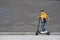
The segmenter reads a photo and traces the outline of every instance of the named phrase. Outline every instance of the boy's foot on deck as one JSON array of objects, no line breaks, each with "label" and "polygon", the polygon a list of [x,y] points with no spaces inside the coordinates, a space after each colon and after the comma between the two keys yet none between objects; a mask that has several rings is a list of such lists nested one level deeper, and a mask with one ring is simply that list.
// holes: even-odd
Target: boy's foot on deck
[{"label": "boy's foot on deck", "polygon": [[42,32],[44,31],[40,32],[43,33],[47,33],[47,31]]}]

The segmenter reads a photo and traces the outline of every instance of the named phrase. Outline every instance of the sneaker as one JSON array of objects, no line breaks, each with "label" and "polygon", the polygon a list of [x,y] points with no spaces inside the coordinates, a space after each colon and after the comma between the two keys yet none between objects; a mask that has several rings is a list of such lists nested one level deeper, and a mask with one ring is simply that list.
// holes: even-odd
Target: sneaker
[{"label": "sneaker", "polygon": [[43,31],[46,33],[47,33],[47,31]]},{"label": "sneaker", "polygon": [[42,32],[40,33],[44,33],[46,32]]},{"label": "sneaker", "polygon": [[47,31],[42,32],[44,31],[40,32],[43,33],[47,33]]}]

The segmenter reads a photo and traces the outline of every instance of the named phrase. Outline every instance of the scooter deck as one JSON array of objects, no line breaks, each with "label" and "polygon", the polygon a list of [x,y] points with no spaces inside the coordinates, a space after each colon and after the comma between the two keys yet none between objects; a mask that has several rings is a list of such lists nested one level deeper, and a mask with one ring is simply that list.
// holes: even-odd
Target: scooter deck
[{"label": "scooter deck", "polygon": [[37,30],[36,35],[41,34],[46,35],[50,35],[50,32],[44,33],[40,33],[42,32],[38,31]]},{"label": "scooter deck", "polygon": [[38,35],[40,33],[41,34],[50,35],[50,32],[45,33],[41,33],[39,30],[40,23],[40,19],[37,21],[39,21],[38,24],[36,35]]}]

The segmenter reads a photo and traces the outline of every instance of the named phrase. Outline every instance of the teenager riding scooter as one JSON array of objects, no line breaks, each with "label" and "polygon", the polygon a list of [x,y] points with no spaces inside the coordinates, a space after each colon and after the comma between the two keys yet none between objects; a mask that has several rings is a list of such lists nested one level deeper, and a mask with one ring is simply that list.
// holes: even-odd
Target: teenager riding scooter
[{"label": "teenager riding scooter", "polygon": [[40,13],[38,17],[41,23],[41,27],[42,29],[41,33],[47,33],[48,31],[46,29],[45,25],[48,20],[49,20],[49,18],[47,14],[44,10],[40,10]]}]

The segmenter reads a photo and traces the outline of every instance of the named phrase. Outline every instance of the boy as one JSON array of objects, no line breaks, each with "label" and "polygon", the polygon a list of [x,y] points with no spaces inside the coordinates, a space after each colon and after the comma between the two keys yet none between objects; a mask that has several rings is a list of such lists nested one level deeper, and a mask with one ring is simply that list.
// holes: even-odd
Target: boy
[{"label": "boy", "polygon": [[42,33],[47,33],[47,31],[45,27],[45,25],[48,19],[49,19],[48,16],[44,10],[40,10],[40,14],[41,13],[38,17],[41,23],[43,24],[41,24],[42,30],[41,34]]}]

